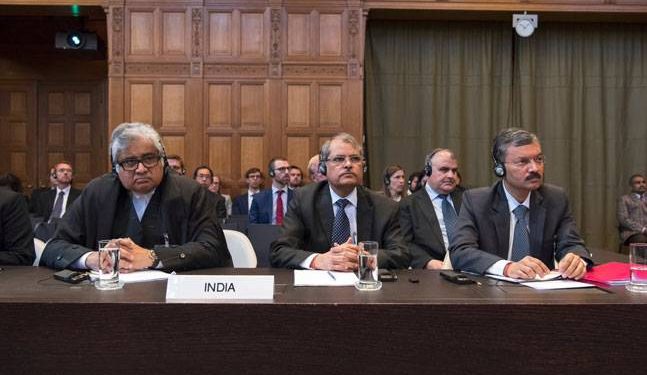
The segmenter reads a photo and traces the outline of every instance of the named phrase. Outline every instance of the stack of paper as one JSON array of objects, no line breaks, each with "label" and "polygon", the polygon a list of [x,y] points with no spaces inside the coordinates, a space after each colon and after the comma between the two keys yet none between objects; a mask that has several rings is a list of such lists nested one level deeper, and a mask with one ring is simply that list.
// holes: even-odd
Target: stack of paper
[{"label": "stack of paper", "polygon": [[353,286],[358,279],[354,272],[341,272],[317,270],[294,270],[294,286]]},{"label": "stack of paper", "polygon": [[628,263],[614,262],[610,262],[593,267],[585,276],[583,279],[586,281],[590,281],[602,283],[609,285],[623,285],[628,283],[630,278],[630,267]]},{"label": "stack of paper", "polygon": [[561,275],[558,271],[554,270],[542,277],[536,276],[535,279],[530,280],[522,279],[518,279],[502,276],[487,274],[485,276],[496,279],[515,283],[535,289],[544,290],[569,289],[594,287],[594,285],[572,280],[561,280]]}]

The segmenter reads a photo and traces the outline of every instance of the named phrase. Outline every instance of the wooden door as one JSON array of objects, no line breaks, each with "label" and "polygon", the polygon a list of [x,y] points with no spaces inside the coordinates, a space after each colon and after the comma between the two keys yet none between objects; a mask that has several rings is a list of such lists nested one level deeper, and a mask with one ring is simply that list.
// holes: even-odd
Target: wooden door
[{"label": "wooden door", "polygon": [[104,82],[87,82],[71,83],[65,82],[59,83],[49,82],[39,85],[38,94],[38,122],[39,144],[38,178],[41,184],[46,184],[47,173],[54,164],[62,160],[70,162],[74,170],[74,187],[81,188],[86,185],[91,179],[108,171],[108,157],[105,120],[105,86]]}]

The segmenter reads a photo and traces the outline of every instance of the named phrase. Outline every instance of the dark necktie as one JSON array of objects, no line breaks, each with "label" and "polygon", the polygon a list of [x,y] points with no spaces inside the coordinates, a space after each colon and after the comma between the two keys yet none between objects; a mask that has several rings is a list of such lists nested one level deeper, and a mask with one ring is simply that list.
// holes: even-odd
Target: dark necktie
[{"label": "dark necktie", "polygon": [[452,236],[453,230],[454,230],[457,218],[456,211],[448,200],[446,194],[440,194],[439,196],[442,200],[442,209],[443,219],[446,230],[448,241],[450,241]]},{"label": "dark necktie", "polygon": [[345,208],[350,202],[346,199],[343,198],[338,200],[335,204],[338,208],[337,212],[335,216],[332,231],[332,243],[340,244],[344,243],[349,239],[350,235],[350,223],[345,211]]},{"label": "dark necktie", "polygon": [[514,231],[511,257],[510,261],[516,262],[530,254],[529,237],[527,215],[528,209],[525,205],[520,205],[512,211],[517,220]]},{"label": "dark necktie", "polygon": [[62,211],[65,192],[64,191],[60,191],[55,201],[53,209],[51,214],[50,219],[57,219],[61,217]]},{"label": "dark necktie", "polygon": [[282,195],[284,192],[283,190],[279,190],[277,191],[276,212],[276,224],[278,225],[282,225],[283,221],[283,217],[284,215]]}]

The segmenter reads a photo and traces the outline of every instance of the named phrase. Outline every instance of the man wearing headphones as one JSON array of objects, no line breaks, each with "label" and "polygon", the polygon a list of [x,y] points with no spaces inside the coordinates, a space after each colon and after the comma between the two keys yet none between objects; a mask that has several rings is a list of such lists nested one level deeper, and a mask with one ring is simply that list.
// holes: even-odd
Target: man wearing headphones
[{"label": "man wearing headphones", "polygon": [[125,272],[151,268],[158,268],[174,271],[233,265],[222,230],[212,208],[214,204],[212,195],[195,182],[170,171],[167,165],[166,156],[160,135],[150,125],[139,123],[123,123],[113,131],[109,149],[113,167],[113,173],[96,178],[87,185],[83,193],[63,218],[53,239],[48,242],[41,258],[41,264],[53,268],[98,269],[97,244],[99,240],[118,239],[121,254],[120,269]]},{"label": "man wearing headphones", "polygon": [[400,205],[400,222],[405,243],[408,244],[411,255],[411,268],[439,269],[451,269],[448,252],[450,235],[454,229],[461,202],[462,191],[457,189],[458,160],[451,150],[438,148],[426,156],[424,174],[428,176],[426,184],[420,190],[404,199]]},{"label": "man wearing headphones", "polygon": [[268,174],[272,180],[272,187],[265,189],[254,195],[249,213],[249,223],[272,224],[281,225],[287,211],[288,205],[293,196],[293,190],[288,188],[290,177],[289,172],[290,164],[285,158],[273,158],[268,165]]},{"label": "man wearing headphones", "polygon": [[570,210],[567,196],[560,187],[543,183],[545,159],[537,136],[523,129],[509,128],[501,131],[495,138],[492,153],[495,165],[494,172],[501,179],[492,186],[470,190],[463,193],[463,201],[455,231],[450,240],[450,256],[454,268],[481,274],[487,273],[522,279],[532,279],[546,275],[557,260],[558,270],[564,278],[579,279],[585,275],[587,267],[594,263],[579,234]]},{"label": "man wearing headphones", "polygon": [[45,222],[55,219],[60,219],[71,205],[80,195],[81,191],[72,187],[73,171],[71,164],[62,160],[54,166],[51,173],[52,179],[56,181],[55,187],[41,192],[37,194],[33,194],[30,203],[30,211],[37,216],[42,217]]},{"label": "man wearing headphones", "polygon": [[319,170],[327,177],[325,181],[309,184],[297,190],[284,222],[281,234],[277,240],[272,243],[271,262],[273,267],[353,271],[358,268],[358,242],[371,240],[379,243],[378,263],[380,268],[403,268],[409,266],[409,254],[402,240],[398,218],[398,204],[362,186],[363,175],[365,166],[362,147],[350,134],[340,133],[324,144],[321,149]]}]

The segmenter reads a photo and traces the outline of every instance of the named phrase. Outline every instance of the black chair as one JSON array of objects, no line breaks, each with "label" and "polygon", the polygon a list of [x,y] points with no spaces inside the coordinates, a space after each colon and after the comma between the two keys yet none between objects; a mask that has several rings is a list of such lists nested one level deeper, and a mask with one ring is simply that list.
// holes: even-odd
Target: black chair
[{"label": "black chair", "polygon": [[247,228],[247,234],[254,248],[257,259],[257,267],[262,268],[271,267],[270,262],[270,250],[271,243],[279,237],[281,227],[279,225],[265,224],[249,224]]},{"label": "black chair", "polygon": [[249,218],[247,214],[240,215],[232,215],[228,217],[223,225],[223,229],[229,229],[239,231],[247,234],[247,229],[249,222]]}]

